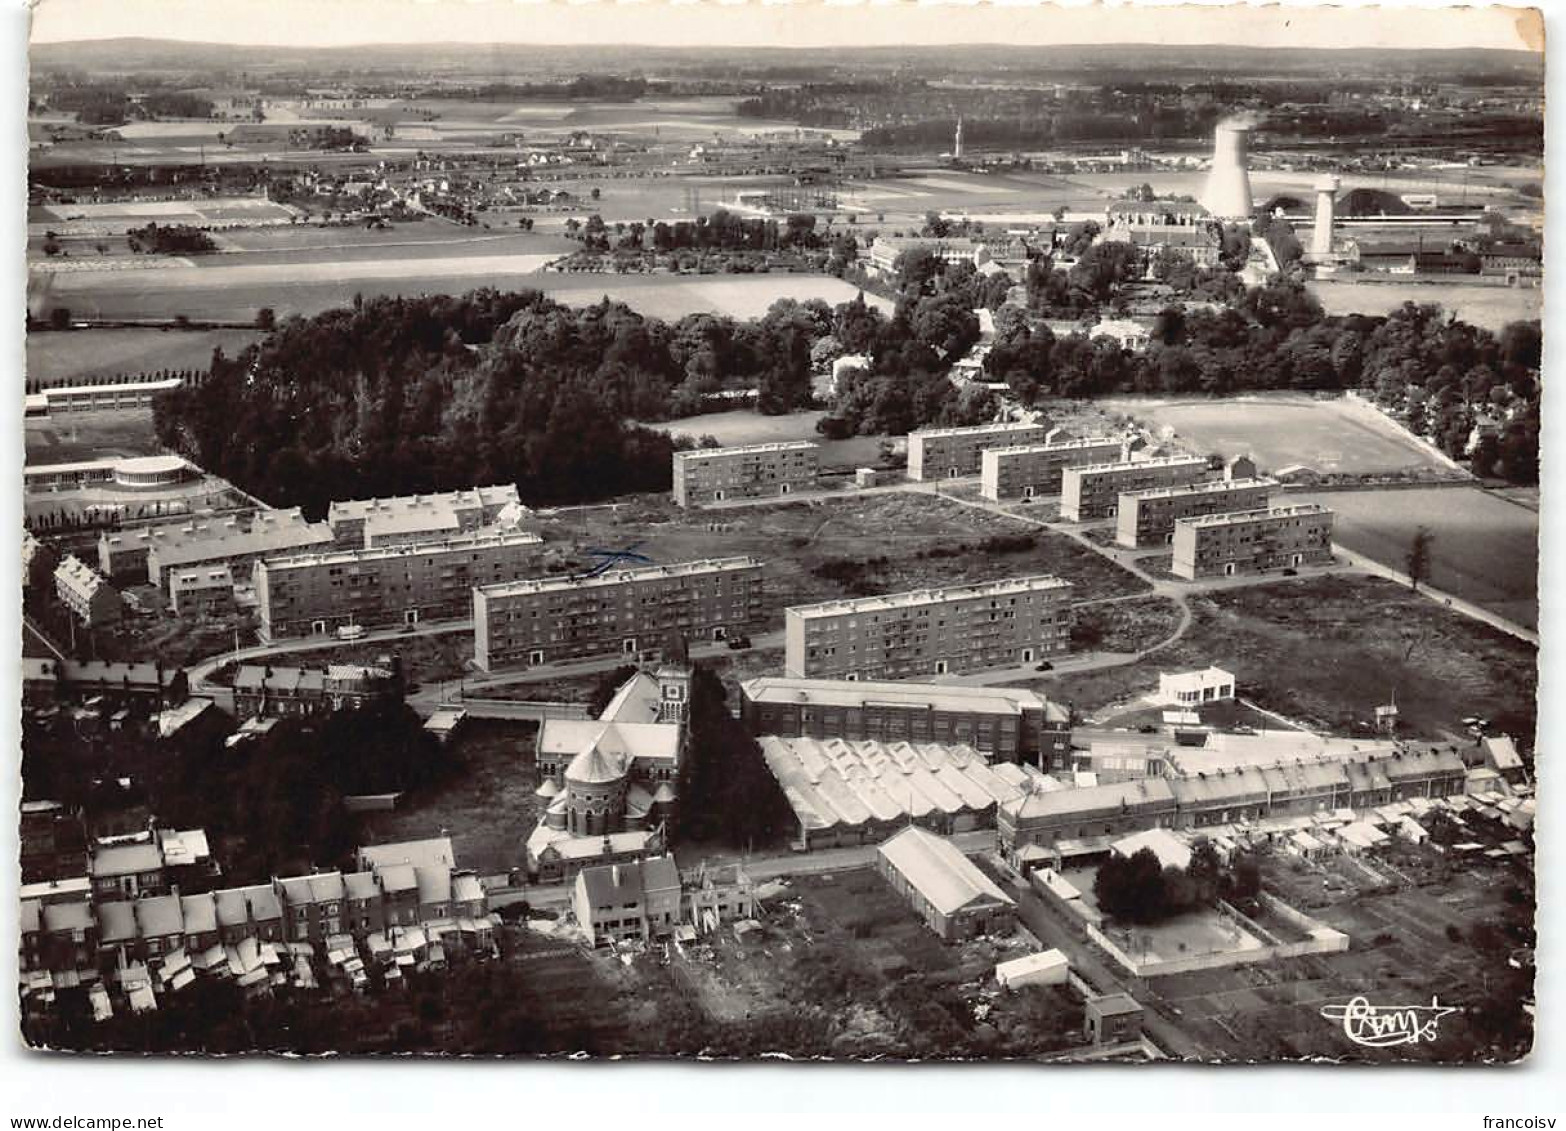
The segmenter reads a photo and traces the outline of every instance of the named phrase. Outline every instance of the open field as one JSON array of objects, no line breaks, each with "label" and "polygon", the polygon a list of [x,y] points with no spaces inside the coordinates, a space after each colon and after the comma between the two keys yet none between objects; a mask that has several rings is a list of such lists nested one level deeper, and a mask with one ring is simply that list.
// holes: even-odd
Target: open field
[{"label": "open field", "polygon": [[55,418],[35,418],[24,422],[25,464],[31,466],[74,462],[108,458],[159,454],[162,450],[153,433],[150,410],[121,410],[112,412],[74,413]]},{"label": "open field", "polygon": [[469,719],[453,741],[453,749],[462,766],[450,782],[426,792],[404,795],[397,811],[360,815],[362,843],[380,843],[450,834],[459,864],[486,873],[506,872],[524,865],[524,842],[537,823],[539,800],[533,794],[539,782],[534,761],[535,723]]},{"label": "open field", "polygon": [[63,332],[39,331],[26,335],[26,379],[46,384],[89,383],[94,379],[122,374],[155,373],[164,369],[207,369],[214,349],[221,348],[231,358],[262,335],[258,332],[237,329],[188,331],[149,329],[101,329]]},{"label": "open field", "polygon": [[1180,620],[1178,607],[1173,600],[1158,595],[1080,607],[1077,611],[1073,632],[1074,647],[1078,650],[1109,652],[1138,652],[1167,639],[1175,630]]},{"label": "open field", "polygon": [[563,237],[512,231],[480,232],[434,221],[423,224],[407,224],[388,231],[358,227],[302,226],[270,229],[259,228],[215,235],[222,253],[191,258],[192,264],[204,268],[264,265],[428,261],[434,266],[458,256],[465,259],[493,258],[499,261],[517,257],[565,255],[581,246]]},{"label": "open field", "polygon": [[[1400,870],[1422,877],[1404,883],[1373,861],[1394,882],[1376,892],[1339,879],[1358,872],[1340,858],[1312,864],[1276,855],[1265,860],[1265,884],[1295,906],[1351,937],[1348,953],[1159,978],[1157,995],[1181,1012],[1181,1021],[1196,1037],[1244,1058],[1331,1057],[1358,1061],[1512,1059],[1531,1044],[1520,1006],[1522,996],[1532,994],[1531,971],[1509,967],[1504,956],[1520,935],[1530,938],[1532,880],[1517,865],[1489,863],[1450,868],[1432,849],[1398,849]],[[1435,1040],[1378,1049],[1365,1048],[1348,1041],[1341,1023],[1321,1016],[1323,1006],[1341,1006],[1358,994],[1379,1005],[1429,1004],[1433,997],[1457,1010],[1439,1019]],[[1405,858],[1412,854],[1425,858],[1426,869]]]},{"label": "open field", "polygon": [[1481,714],[1507,733],[1531,737],[1536,721],[1537,650],[1522,641],[1445,609],[1383,578],[1325,576],[1191,596],[1194,626],[1182,639],[1145,661],[1114,669],[1024,681],[1058,699],[1071,701],[1088,716],[1116,713],[1112,708],[1156,689],[1158,673],[1216,664],[1235,673],[1242,694],[1263,707],[1310,726],[1340,734],[1372,734],[1375,707],[1397,699],[1405,735],[1436,740],[1463,733],[1462,717]]},{"label": "open field", "polygon": [[1330,315],[1356,314],[1385,315],[1401,307],[1405,302],[1438,304],[1447,312],[1466,322],[1499,333],[1508,322],[1539,319],[1542,315],[1543,288],[1511,288],[1503,286],[1455,284],[1444,279],[1438,282],[1357,283],[1338,280],[1315,280],[1306,285]]},{"label": "open field", "polygon": [[1263,472],[1274,472],[1300,464],[1321,473],[1360,474],[1447,470],[1428,450],[1375,410],[1346,400],[1322,400],[1291,394],[1209,399],[1122,398],[1103,402],[1105,408],[1127,413],[1158,430],[1170,433],[1202,453],[1251,454]]},{"label": "open field", "polygon": [[[599,510],[573,512],[545,524],[541,531],[547,541],[594,545],[640,543],[638,551],[658,562],[673,562],[752,553],[764,562],[769,628],[781,628],[783,607],[856,595],[971,583],[1031,574],[1055,574],[1075,583],[1079,600],[1133,593],[1146,587],[1132,575],[1066,537],[1043,532],[1011,520],[923,493],[893,493],[712,512],[685,513],[661,500],[614,512]],[[1004,552],[985,541],[995,536],[1034,536]]]},{"label": "open field", "polygon": [[[830,276],[798,274],[681,276],[574,275],[539,271],[558,255],[547,252],[427,256],[421,252],[404,258],[392,255],[311,262],[235,263],[228,255],[207,264],[132,271],[37,272],[32,314],[44,318],[53,308],[65,306],[78,318],[108,319],[169,318],[182,314],[194,320],[250,321],[261,306],[271,306],[278,315],[312,315],[351,304],[354,296],[458,294],[481,287],[509,290],[541,289],[567,305],[586,305],[609,295],[645,315],[673,320],[698,311],[744,319],[760,317],[778,298],[820,298],[832,305],[850,300],[859,292],[852,285]],[[529,247],[547,246],[547,241],[535,240]],[[885,306],[884,300],[867,296],[867,300]]]},{"label": "open field", "polygon": [[1337,512],[1334,542],[1401,572],[1406,572],[1406,556],[1417,527],[1427,526],[1435,536],[1431,549],[1431,586],[1468,600],[1530,629],[1538,626],[1539,513],[1528,507],[1476,487],[1288,494],[1289,501],[1319,502]]},{"label": "open field", "polygon": [[725,447],[796,440],[811,440],[819,443],[821,466],[825,469],[849,469],[878,465],[881,445],[887,438],[879,436],[857,436],[842,440],[825,440],[816,429],[816,424],[825,414],[824,410],[797,412],[785,415],[769,416],[750,410],[734,410],[646,424],[646,426],[675,436],[685,436],[697,440],[710,436]]},{"label": "open field", "polygon": [[230,198],[208,200],[134,201],[127,202],[56,204],[41,208],[39,222],[117,231],[154,222],[161,225],[184,224],[199,226],[288,222],[296,215],[293,209],[265,198]]}]

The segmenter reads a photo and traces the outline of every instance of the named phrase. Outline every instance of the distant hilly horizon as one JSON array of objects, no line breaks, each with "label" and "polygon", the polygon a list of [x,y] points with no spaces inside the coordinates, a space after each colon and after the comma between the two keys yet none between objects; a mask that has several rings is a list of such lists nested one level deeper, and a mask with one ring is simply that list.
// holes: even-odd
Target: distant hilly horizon
[{"label": "distant hilly horizon", "polygon": [[1145,42],[1034,45],[971,43],[940,45],[804,46],[596,44],[550,44],[461,41],[310,46],[218,43],[147,37],[120,37],[50,41],[29,46],[33,66],[61,66],[122,72],[161,67],[197,68],[236,67],[266,72],[306,63],[363,71],[385,66],[422,67],[433,75],[492,70],[498,61],[529,65],[609,66],[644,69],[661,61],[696,62],[709,55],[714,63],[736,66],[748,61],[785,60],[796,66],[805,58],[829,64],[851,59],[996,67],[1001,70],[1025,67],[1073,70],[1097,66],[1140,67],[1155,60],[1164,69],[1206,68],[1229,73],[1305,74],[1347,66],[1379,72],[1414,67],[1443,76],[1500,70],[1542,76],[1543,54],[1525,50],[1403,47],[1314,47],[1288,50],[1221,43],[1178,45]]}]

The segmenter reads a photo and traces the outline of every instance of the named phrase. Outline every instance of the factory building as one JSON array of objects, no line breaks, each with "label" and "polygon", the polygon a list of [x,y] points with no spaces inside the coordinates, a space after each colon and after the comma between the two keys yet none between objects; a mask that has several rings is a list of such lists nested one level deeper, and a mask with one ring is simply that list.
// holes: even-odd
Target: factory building
[{"label": "factory building", "polygon": [[725,501],[729,499],[780,496],[816,488],[819,472],[819,446],[810,441],[793,441],[722,448],[705,448],[674,452],[672,489],[674,502],[682,507]]},{"label": "factory building", "polygon": [[949,841],[917,827],[909,827],[888,840],[877,849],[877,870],[895,891],[909,902],[931,930],[945,941],[957,941],[987,934],[1008,935],[1016,924],[1016,903]]},{"label": "factory building", "polygon": [[923,590],[787,608],[785,630],[785,675],[792,678],[895,679],[1028,665],[1069,650],[1073,585],[1055,576],[1036,575],[968,586]]},{"label": "factory building", "polygon": [[979,474],[981,453],[986,448],[1047,441],[1050,428],[1046,423],[1003,422],[974,426],[920,430],[909,434],[907,474],[911,480],[928,481]]},{"label": "factory building", "polygon": [[443,541],[357,550],[344,550],[269,559],[256,566],[254,577],[262,640],[325,633],[346,625],[379,628],[466,617],[470,610],[473,587],[520,579],[536,572],[542,539],[529,532],[480,533]]},{"label": "factory building", "polygon": [[1060,494],[1065,468],[1123,461],[1128,455],[1124,441],[1109,437],[1091,437],[1052,443],[1025,444],[986,448],[981,453],[981,496],[994,502]]},{"label": "factory building", "polygon": [[746,556],[615,571],[581,578],[543,578],[481,587],[474,590],[475,662],[483,670],[517,664],[535,666],[576,657],[616,653],[632,657],[677,633],[689,639],[723,640],[764,621],[762,562]]},{"label": "factory building", "polygon": [[1117,522],[1117,543],[1130,549],[1165,545],[1172,542],[1176,520],[1206,515],[1265,508],[1278,483],[1271,478],[1252,478],[1205,481],[1142,491],[1124,492],[1119,496]]},{"label": "factory building", "polygon": [[502,486],[488,486],[442,493],[377,499],[333,501],[326,516],[337,549],[377,548],[420,541],[443,540],[491,526],[514,527],[527,512],[520,501],[515,484]]},{"label": "factory building", "polygon": [[1269,569],[1331,564],[1334,512],[1318,504],[1303,504],[1178,520],[1174,527],[1172,572],[1181,578],[1194,579],[1261,572]]},{"label": "factory building", "polygon": [[1069,709],[1029,690],[939,684],[760,677],[741,684],[740,715],[751,734],[859,741],[966,744],[992,760],[1054,765],[1057,758],[1070,763],[1071,730]]},{"label": "factory building", "polygon": [[1208,476],[1208,460],[1197,456],[1172,456],[1166,457],[1090,465],[1064,469],[1062,476],[1061,517],[1069,521],[1079,522],[1116,516],[1121,496],[1128,493],[1196,483]]}]

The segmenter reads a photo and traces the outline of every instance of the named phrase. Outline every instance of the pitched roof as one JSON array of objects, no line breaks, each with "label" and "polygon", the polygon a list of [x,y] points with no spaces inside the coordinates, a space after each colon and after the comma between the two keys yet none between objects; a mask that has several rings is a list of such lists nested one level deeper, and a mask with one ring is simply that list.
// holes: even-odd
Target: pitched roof
[{"label": "pitched roof", "polygon": [[939,912],[949,915],[977,902],[998,902],[1011,907],[1015,902],[948,841],[916,826],[911,826],[883,843],[877,853],[885,859]]},{"label": "pitched roof", "polygon": [[183,933],[184,925],[180,896],[167,895],[135,900],[137,922],[143,938],[161,937]]},{"label": "pitched roof", "polygon": [[451,872],[449,867],[437,866],[415,867],[419,903],[444,903],[451,899]]},{"label": "pitched roof", "polygon": [[193,934],[217,930],[217,914],[215,897],[211,894],[180,896],[180,906],[183,919],[185,932]]},{"label": "pitched roof", "polygon": [[674,856],[663,856],[648,859],[642,862],[642,880],[646,892],[673,890],[678,890],[680,886],[679,873]]},{"label": "pitched roof", "polygon": [[97,912],[100,940],[107,945],[127,941],[138,937],[135,904],[129,901],[111,901],[99,905]]},{"label": "pitched roof", "polygon": [[585,784],[600,784],[618,781],[625,776],[627,768],[623,756],[605,751],[595,744],[576,755],[566,769],[565,776],[567,781]]},{"label": "pitched roof", "polygon": [[629,722],[654,723],[658,721],[661,711],[661,691],[657,679],[645,672],[638,672],[622,684],[600,715],[600,720],[607,722]]}]

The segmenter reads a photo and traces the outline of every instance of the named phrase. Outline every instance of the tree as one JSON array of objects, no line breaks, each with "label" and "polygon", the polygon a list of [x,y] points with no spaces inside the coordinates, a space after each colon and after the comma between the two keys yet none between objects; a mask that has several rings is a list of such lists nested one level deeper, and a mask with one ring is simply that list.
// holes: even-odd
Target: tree
[{"label": "tree", "polygon": [[676,841],[717,841],[737,849],[776,843],[788,833],[794,814],[755,740],[727,708],[724,685],[711,671],[697,664],[691,683],[686,746],[680,768],[677,789],[678,804],[672,835]]},{"label": "tree", "polygon": [[256,317],[256,328],[265,331],[269,331],[275,328],[276,322],[275,310],[269,306],[264,306],[258,309]]},{"label": "tree", "polygon": [[1417,591],[1420,583],[1428,580],[1431,563],[1431,546],[1436,535],[1426,526],[1421,524],[1416,530],[1411,540],[1405,559],[1406,570],[1413,590]]},{"label": "tree", "polygon": [[70,328],[72,317],[70,308],[57,306],[50,311],[49,322],[52,329],[63,330]]}]

